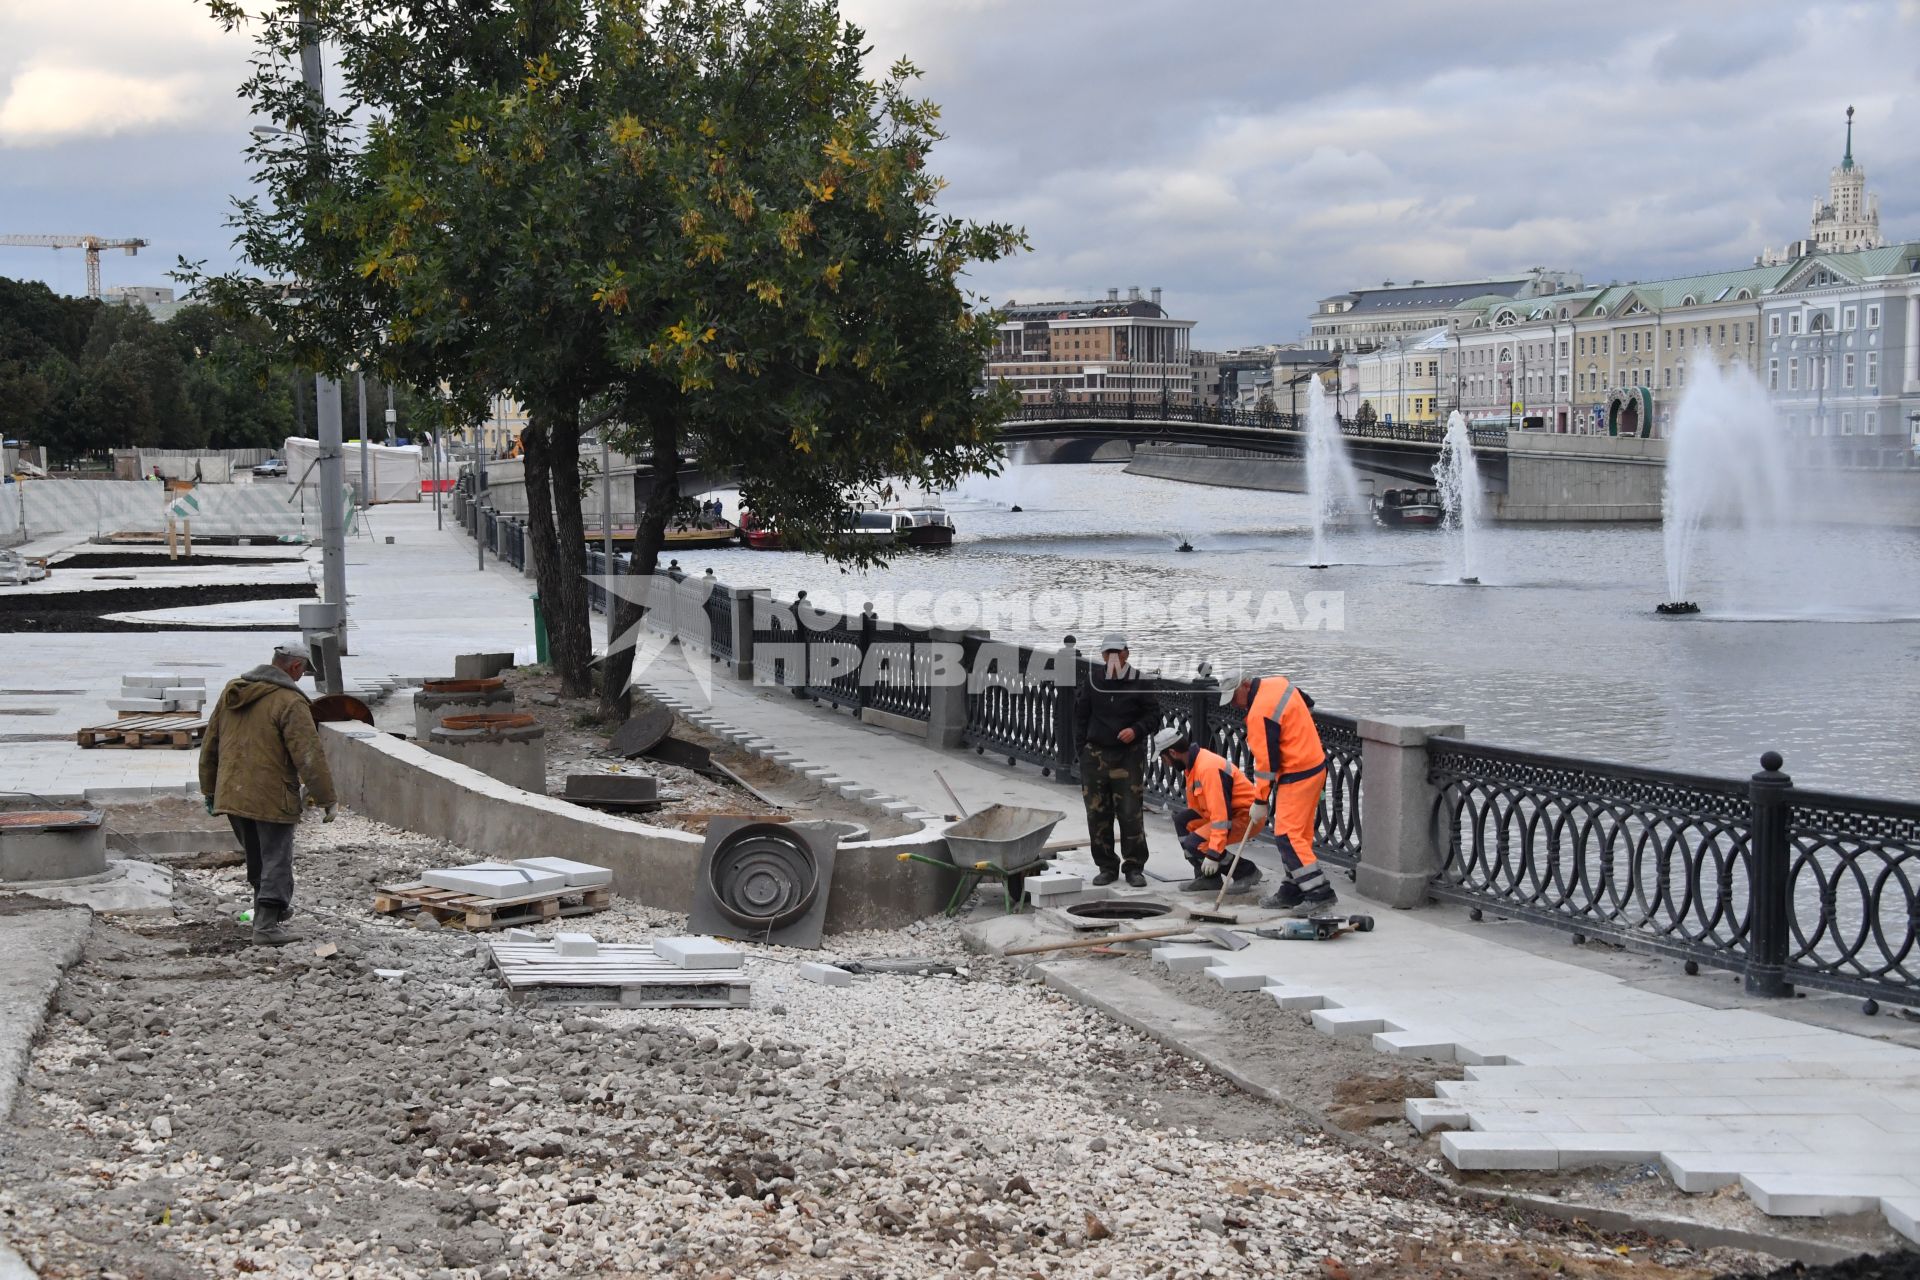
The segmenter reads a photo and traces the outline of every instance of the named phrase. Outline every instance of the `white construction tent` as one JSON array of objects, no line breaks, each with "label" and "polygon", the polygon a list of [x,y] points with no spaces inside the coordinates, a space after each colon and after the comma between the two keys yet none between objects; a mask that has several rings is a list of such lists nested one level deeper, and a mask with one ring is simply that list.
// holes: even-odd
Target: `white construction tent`
[{"label": "white construction tent", "polygon": [[[390,446],[370,443],[365,445],[370,493],[368,499],[371,504],[421,501],[423,494],[423,450],[416,446]],[[308,438],[286,438],[282,454],[287,466],[287,482],[317,490],[319,482],[319,442]],[[362,443],[350,440],[342,448],[343,479],[356,492],[360,488]]]}]

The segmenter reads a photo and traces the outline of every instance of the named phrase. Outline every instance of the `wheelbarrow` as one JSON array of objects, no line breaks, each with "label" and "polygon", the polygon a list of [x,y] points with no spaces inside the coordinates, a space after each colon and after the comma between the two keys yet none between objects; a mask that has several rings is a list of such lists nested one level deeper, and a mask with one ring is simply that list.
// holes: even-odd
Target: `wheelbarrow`
[{"label": "wheelbarrow", "polygon": [[983,880],[992,879],[1001,884],[1006,912],[1011,915],[1021,910],[1025,876],[1044,870],[1050,861],[1046,844],[1049,833],[1066,815],[1060,811],[996,804],[976,812],[949,827],[945,836],[948,853],[947,863],[912,852],[898,855],[900,861],[916,861],[960,872],[960,880],[944,911],[949,916],[955,915]]}]

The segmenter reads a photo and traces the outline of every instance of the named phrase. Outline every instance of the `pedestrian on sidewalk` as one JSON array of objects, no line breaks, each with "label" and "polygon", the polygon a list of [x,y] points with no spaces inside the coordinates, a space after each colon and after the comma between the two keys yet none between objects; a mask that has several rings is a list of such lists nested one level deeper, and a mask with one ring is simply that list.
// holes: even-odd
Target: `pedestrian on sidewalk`
[{"label": "pedestrian on sidewalk", "polygon": [[322,809],[324,823],[336,817],[336,796],[308,700],[297,684],[312,666],[308,650],[296,642],[276,646],[270,663],[249,670],[225,686],[210,715],[199,758],[199,776],[208,814],[225,814],[245,851],[248,880],[253,890],[252,939],[255,944],[279,945],[296,940],[284,921],[292,914],[294,830],[302,815],[302,786],[306,805]]},{"label": "pedestrian on sidewalk", "polygon": [[1179,729],[1163,728],[1151,737],[1149,751],[1184,781],[1185,806],[1175,811],[1173,819],[1176,834],[1194,871],[1194,878],[1180,887],[1183,892],[1217,892],[1222,886],[1223,864],[1233,860],[1231,893],[1250,891],[1262,876],[1258,866],[1243,857],[1234,862],[1231,855],[1241,848],[1253,827],[1251,813],[1256,794],[1254,785],[1244,772],[1226,758],[1193,742]]},{"label": "pedestrian on sidewalk", "polygon": [[[1088,821],[1091,851],[1098,870],[1092,882],[1096,887],[1112,884],[1122,873],[1131,887],[1146,887],[1144,868],[1148,855],[1144,826],[1144,795],[1148,737],[1159,722],[1158,706],[1131,664],[1127,638],[1119,633],[1108,633],[1101,642],[1102,661],[1075,693],[1075,721],[1083,797]],[[1116,854],[1114,824],[1119,827],[1119,848]]]},{"label": "pedestrian on sidewalk", "polygon": [[1257,796],[1251,815],[1257,829],[1266,829],[1271,817],[1271,833],[1285,869],[1286,880],[1260,904],[1301,918],[1330,913],[1338,897],[1319,866],[1313,848],[1318,802],[1325,780],[1325,754],[1311,711],[1313,700],[1283,675],[1244,680],[1223,694],[1222,700],[1246,715],[1246,738],[1253,762],[1251,776]]}]

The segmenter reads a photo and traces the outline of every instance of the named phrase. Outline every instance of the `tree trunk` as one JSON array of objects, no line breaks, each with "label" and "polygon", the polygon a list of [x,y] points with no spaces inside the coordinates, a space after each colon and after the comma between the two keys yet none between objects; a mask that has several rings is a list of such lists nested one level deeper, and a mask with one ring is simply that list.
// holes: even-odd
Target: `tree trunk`
[{"label": "tree trunk", "polygon": [[558,408],[529,405],[530,426],[523,435],[523,459],[536,580],[548,630],[549,654],[566,696],[587,696],[591,691],[591,644],[583,570],[584,540],[580,526],[577,460],[577,404]]},{"label": "tree trunk", "polygon": [[[645,508],[636,513],[636,529],[631,574],[649,580],[656,570],[667,524],[678,499],[679,434],[677,421],[657,420],[651,433],[652,473]],[[611,619],[602,693],[602,711],[610,718],[625,719],[630,710],[633,645],[621,640],[636,629],[645,613],[643,606],[616,596]]]},{"label": "tree trunk", "polygon": [[549,441],[550,479],[557,546],[564,550],[559,560],[558,609],[547,610],[550,647],[566,696],[589,696],[592,692],[592,635],[585,567],[586,542],[583,522],[579,451],[580,405],[570,401],[563,413],[557,414]]}]

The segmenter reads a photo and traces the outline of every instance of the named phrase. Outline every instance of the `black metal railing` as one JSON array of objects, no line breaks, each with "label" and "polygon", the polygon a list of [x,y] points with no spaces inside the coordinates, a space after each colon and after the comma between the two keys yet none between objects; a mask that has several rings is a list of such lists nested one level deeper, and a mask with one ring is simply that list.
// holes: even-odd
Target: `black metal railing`
[{"label": "black metal railing", "polygon": [[[1153,421],[1248,428],[1298,433],[1305,429],[1305,414],[1202,404],[1181,405],[1153,401],[1141,401],[1041,403],[1020,406],[1007,417],[1006,422],[1039,423],[1062,421]],[[1445,439],[1446,427],[1442,424],[1382,422],[1343,417],[1337,419],[1342,434],[1356,439],[1437,445]],[[1483,425],[1468,428],[1475,444],[1494,448],[1505,447],[1508,427]]]},{"label": "black metal railing", "polygon": [[1437,789],[1433,829],[1437,866],[1432,896],[1562,929],[1741,973],[1755,994],[1787,994],[1795,983],[1876,999],[1920,1000],[1916,885],[1920,885],[1920,805],[1795,790],[1771,752],[1751,782],[1637,768],[1436,738],[1428,742],[1430,780]]},{"label": "black metal railing", "polygon": [[862,663],[871,679],[863,685],[864,705],[878,711],[922,722],[930,721],[932,712],[933,639],[926,631],[904,627],[879,628],[869,635]]},{"label": "black metal railing", "polygon": [[716,584],[702,603],[706,616],[710,637],[710,652],[716,659],[729,660],[734,659],[733,629],[734,609],[732,592],[724,586]]},{"label": "black metal railing", "polygon": [[1787,937],[1784,942],[1786,978],[1797,984],[1834,989],[1871,998],[1895,990],[1911,1003],[1920,990],[1920,804],[1839,795],[1789,787],[1784,789],[1786,841],[1785,893]]},{"label": "black metal railing", "polygon": [[1074,655],[1068,650],[1041,650],[969,635],[963,642],[964,665],[967,673],[967,721],[961,740],[981,753],[990,752],[1037,765],[1049,774],[1056,769],[1069,774],[1075,769],[1073,732]]}]

